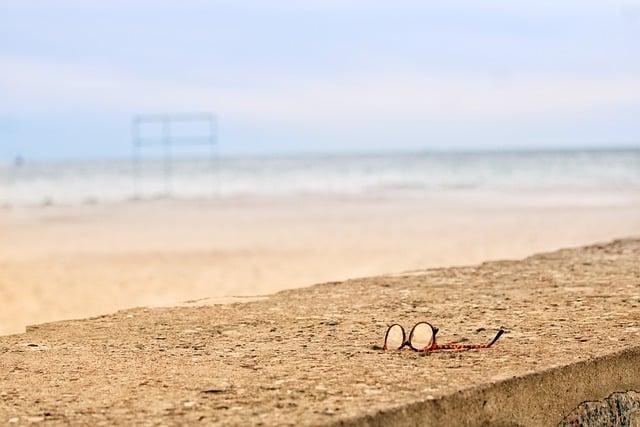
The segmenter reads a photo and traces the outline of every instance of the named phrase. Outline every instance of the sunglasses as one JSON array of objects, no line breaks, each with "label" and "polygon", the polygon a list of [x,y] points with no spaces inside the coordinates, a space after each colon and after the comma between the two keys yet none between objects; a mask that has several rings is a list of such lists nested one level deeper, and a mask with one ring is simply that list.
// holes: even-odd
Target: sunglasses
[{"label": "sunglasses", "polygon": [[436,341],[436,336],[439,329],[426,322],[419,322],[414,325],[409,334],[408,339],[404,328],[398,324],[393,324],[389,326],[385,334],[383,350],[399,350],[406,347],[419,352],[429,352],[439,350],[460,350],[489,348],[496,342],[505,331],[500,329],[492,341],[487,344],[465,344],[457,342],[451,342],[439,345]]}]

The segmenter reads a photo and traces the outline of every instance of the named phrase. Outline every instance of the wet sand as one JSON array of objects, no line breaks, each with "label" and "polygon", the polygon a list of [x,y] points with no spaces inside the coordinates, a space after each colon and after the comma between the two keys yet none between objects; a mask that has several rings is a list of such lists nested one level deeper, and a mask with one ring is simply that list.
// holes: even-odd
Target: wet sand
[{"label": "wet sand", "polygon": [[168,305],[207,297],[260,295],[316,283],[443,266],[462,265],[497,259],[518,259],[535,253],[640,234],[640,193],[632,191],[499,193],[459,192],[426,194],[422,197],[357,197],[311,196],[275,199],[232,199],[217,201],[155,201],[72,207],[10,208],[0,209],[0,334],[21,332],[29,324],[95,315],[135,306]]}]

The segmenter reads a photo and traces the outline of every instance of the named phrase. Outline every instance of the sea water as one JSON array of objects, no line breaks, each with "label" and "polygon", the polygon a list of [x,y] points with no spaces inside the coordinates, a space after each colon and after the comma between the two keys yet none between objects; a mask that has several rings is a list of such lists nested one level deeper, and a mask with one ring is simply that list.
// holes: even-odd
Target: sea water
[{"label": "sea water", "polygon": [[20,206],[71,205],[118,202],[136,199],[152,199],[162,197],[181,199],[199,199],[262,196],[293,196],[314,194],[356,196],[400,194],[413,197],[435,192],[490,190],[501,191],[558,190],[577,191],[595,189],[606,191],[640,191],[640,150],[623,150],[486,152],[420,152],[391,154],[311,155],[266,156],[260,157],[182,158],[167,162],[162,159],[144,159],[136,163],[130,159],[67,161],[48,162],[28,159],[0,166],[0,205],[5,207]]}]

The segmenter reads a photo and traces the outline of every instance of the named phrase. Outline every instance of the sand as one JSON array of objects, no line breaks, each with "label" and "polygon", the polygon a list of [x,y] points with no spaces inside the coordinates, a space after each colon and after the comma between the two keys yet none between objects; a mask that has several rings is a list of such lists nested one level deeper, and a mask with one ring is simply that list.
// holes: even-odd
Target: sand
[{"label": "sand", "polygon": [[563,192],[557,191],[482,192],[463,191],[428,193],[420,197],[401,196],[367,197],[308,196],[266,199],[254,198],[208,201],[153,201],[71,207],[0,208],[0,334],[20,332],[29,324],[108,313],[128,307],[176,304],[188,300],[235,295],[260,295],[316,283],[434,267],[471,264],[494,259],[516,259],[538,252],[640,234],[640,193],[632,190]]},{"label": "sand", "polygon": [[[366,278],[287,291],[251,303],[130,310],[86,320],[61,322],[30,328],[26,334],[0,337],[0,422],[24,425],[46,421],[47,425],[287,425],[493,425],[554,426],[563,420],[569,425],[602,425],[624,415],[628,426],[640,421],[640,329],[640,240],[624,240],[609,244],[542,254],[518,261],[484,263],[480,266],[429,270],[412,274]],[[466,339],[470,342],[485,342],[501,327],[508,331],[493,348],[463,352],[416,353],[409,351],[380,351],[386,325],[395,321],[408,326],[419,320],[429,320],[440,328],[439,338]],[[597,411],[577,407],[590,400]],[[611,405],[597,403],[608,397]]]}]

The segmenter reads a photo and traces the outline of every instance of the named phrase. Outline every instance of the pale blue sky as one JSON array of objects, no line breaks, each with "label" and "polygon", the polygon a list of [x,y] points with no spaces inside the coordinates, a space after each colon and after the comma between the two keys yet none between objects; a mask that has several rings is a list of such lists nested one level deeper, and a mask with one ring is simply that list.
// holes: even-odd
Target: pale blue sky
[{"label": "pale blue sky", "polygon": [[222,153],[250,153],[430,149],[561,148],[605,146],[638,146],[640,139],[640,0],[481,1],[477,0],[422,1],[302,0],[154,1],[150,0],[64,1],[0,0],[0,157],[87,157],[128,155],[130,144],[130,117],[136,113],[214,111],[219,115]]}]

